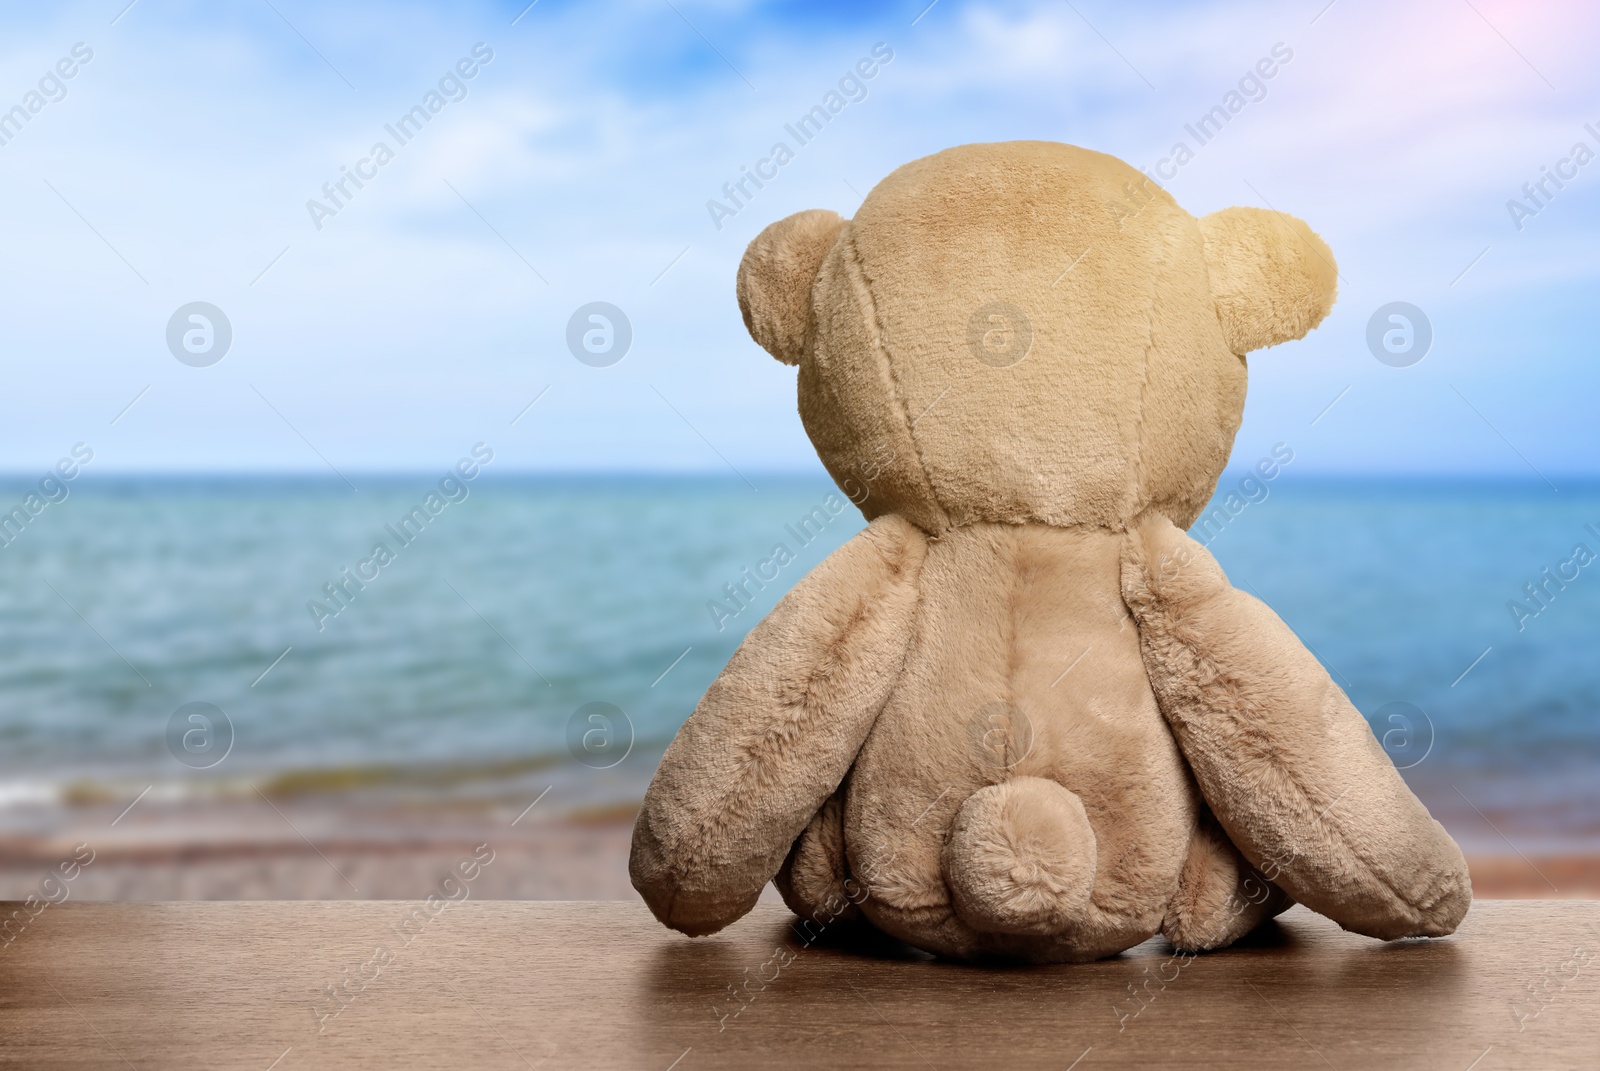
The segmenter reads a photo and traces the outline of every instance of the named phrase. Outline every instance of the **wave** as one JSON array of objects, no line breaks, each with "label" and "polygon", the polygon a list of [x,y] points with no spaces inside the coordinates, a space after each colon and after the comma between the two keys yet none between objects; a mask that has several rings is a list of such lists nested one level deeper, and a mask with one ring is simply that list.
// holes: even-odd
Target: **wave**
[{"label": "wave", "polygon": [[500,786],[508,790],[536,774],[551,774],[574,764],[567,755],[540,753],[507,759],[429,763],[363,763],[268,770],[224,776],[142,777],[132,774],[63,777],[55,780],[32,778],[0,779],[0,811],[43,806],[107,806],[139,800],[174,803],[264,797],[272,801],[290,801],[320,796],[369,795],[428,798],[457,795],[481,795]]}]

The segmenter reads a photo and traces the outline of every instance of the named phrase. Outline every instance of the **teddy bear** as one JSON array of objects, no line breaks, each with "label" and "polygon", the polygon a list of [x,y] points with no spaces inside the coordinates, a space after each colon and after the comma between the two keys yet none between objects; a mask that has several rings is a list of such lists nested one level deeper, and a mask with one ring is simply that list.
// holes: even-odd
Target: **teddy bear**
[{"label": "teddy bear", "polygon": [[899,167],[871,191],[852,220],[818,209],[774,222],[749,244],[737,274],[737,300],[752,339],[798,373],[798,414],[828,473],[860,508],[868,525],[805,577],[748,634],[664,753],[634,826],[631,879],[658,920],[691,936],[714,933],[747,913],[771,881],[808,932],[859,922],[945,958],[1072,962],[1111,956],[1159,934],[1183,952],[1223,948],[1297,901],[1357,933],[1384,939],[1451,934],[1471,904],[1463,853],[1402,781],[1362,716],[1290,629],[1264,603],[1236,589],[1188,529],[1215,491],[1243,415],[1249,352],[1303,337],[1331,311],[1338,276],[1331,250],[1304,222],[1277,211],[1234,207],[1195,219],[1141,172],[1111,156],[1064,144],[1030,141],[955,147]]}]

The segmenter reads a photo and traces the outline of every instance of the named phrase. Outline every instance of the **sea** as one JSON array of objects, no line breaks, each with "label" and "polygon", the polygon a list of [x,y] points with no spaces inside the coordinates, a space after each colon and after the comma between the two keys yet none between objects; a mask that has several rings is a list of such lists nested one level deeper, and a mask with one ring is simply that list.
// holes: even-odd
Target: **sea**
[{"label": "sea", "polygon": [[[65,485],[0,546],[0,832],[12,814],[132,797],[142,789],[168,799],[251,792],[469,801],[561,783],[569,800],[593,806],[636,802],[661,751],[742,638],[788,588],[862,527],[860,515],[823,475],[519,475],[484,471],[470,482],[440,474],[328,476],[83,476]],[[1270,483],[1225,475],[1202,538],[1238,586],[1259,595],[1285,619],[1351,697],[1408,781],[1469,850],[1600,852],[1600,482],[1573,480],[1331,478],[1285,473]],[[0,510],[24,503],[36,480],[0,479]]]}]

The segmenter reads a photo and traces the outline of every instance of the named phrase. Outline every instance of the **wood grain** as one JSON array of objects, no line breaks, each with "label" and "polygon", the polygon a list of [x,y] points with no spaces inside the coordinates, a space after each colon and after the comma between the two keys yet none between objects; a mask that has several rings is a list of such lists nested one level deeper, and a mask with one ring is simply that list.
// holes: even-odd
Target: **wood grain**
[{"label": "wood grain", "polygon": [[[437,910],[402,902],[65,903],[44,908],[0,953],[0,1064],[31,1068],[471,1068],[939,1068],[1317,1068],[1544,1069],[1600,1066],[1600,903],[1580,901],[1478,901],[1457,936],[1439,941],[1384,944],[1348,934],[1299,907],[1240,947],[1182,962],[1158,939],[1110,962],[1043,968],[955,965],[838,927],[806,946],[783,909],[766,904],[724,934],[693,941],[660,928],[637,903],[462,902]],[[325,987],[343,983],[347,996],[337,1002]]]}]

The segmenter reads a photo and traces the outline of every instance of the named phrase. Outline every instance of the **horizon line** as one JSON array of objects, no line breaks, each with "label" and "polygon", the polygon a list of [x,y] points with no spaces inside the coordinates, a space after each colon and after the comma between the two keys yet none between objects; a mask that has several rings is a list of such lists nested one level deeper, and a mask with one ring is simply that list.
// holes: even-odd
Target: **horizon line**
[{"label": "horizon line", "polygon": [[[434,467],[343,468],[337,473],[304,467],[284,468],[247,467],[227,468],[109,468],[97,466],[91,470],[86,467],[80,473],[95,479],[163,478],[186,479],[287,479],[340,482],[344,474],[380,479],[436,476]],[[744,467],[738,474],[719,468],[587,467],[552,468],[498,467],[482,475],[526,477],[584,478],[710,479],[739,482],[741,473],[781,479],[814,478],[832,481],[822,467]],[[1292,474],[1295,478],[1452,481],[1479,480],[1513,483],[1548,483],[1546,477],[1584,483],[1600,480],[1600,469],[1563,471],[1535,474],[1502,469],[1485,470],[1443,469],[1387,470],[1379,469],[1315,469],[1297,466]],[[51,473],[25,469],[0,469],[0,482],[32,483]],[[1253,466],[1223,469],[1218,482],[1257,475]],[[1282,473],[1267,482],[1278,483]]]}]

